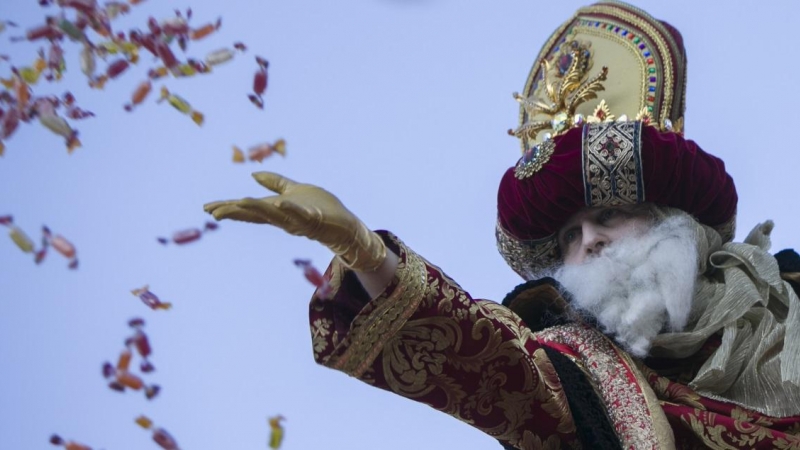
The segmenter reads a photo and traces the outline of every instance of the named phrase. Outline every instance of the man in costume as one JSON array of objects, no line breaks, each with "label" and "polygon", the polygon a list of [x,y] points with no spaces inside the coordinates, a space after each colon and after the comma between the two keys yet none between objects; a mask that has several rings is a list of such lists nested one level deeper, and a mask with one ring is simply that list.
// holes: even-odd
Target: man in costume
[{"label": "man in costume", "polygon": [[216,218],[270,224],[323,243],[336,254],[326,273],[333,289],[325,299],[316,292],[310,303],[310,320],[314,357],[319,363],[454,416],[498,439],[507,448],[800,448],[800,302],[794,290],[800,280],[800,260],[794,252],[768,253],[771,222],[760,224],[743,243],[732,243],[737,203],[736,189],[722,162],[683,136],[686,60],[680,33],[633,6],[617,2],[601,2],[581,9],[555,32],[542,49],[522,93],[514,95],[521,105],[520,126],[511,133],[520,138],[523,156],[502,178],[499,189],[496,240],[506,262],[527,281],[513,290],[502,303],[473,299],[460,285],[389,232],[370,230],[326,190],[265,172],[255,174],[256,181],[279,195],[208,203],[204,209]]}]

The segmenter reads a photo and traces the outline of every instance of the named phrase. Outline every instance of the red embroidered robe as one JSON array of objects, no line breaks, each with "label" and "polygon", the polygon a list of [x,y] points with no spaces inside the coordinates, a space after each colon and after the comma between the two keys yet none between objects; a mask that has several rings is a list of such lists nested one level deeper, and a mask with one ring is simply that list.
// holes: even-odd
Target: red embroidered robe
[{"label": "red embroidered robe", "polygon": [[384,234],[387,245],[401,257],[394,279],[380,296],[371,302],[353,274],[335,260],[327,270],[333,286],[332,298],[324,300],[314,296],[309,307],[314,357],[318,363],[351,375],[366,383],[428,405],[480,429],[506,445],[521,449],[591,448],[593,443],[581,443],[576,422],[560,379],[545,349],[555,350],[570,359],[589,380],[620,443],[626,449],[670,448],[769,449],[800,449],[800,417],[773,418],[733,405],[702,397],[683,384],[673,382],[628,356],[597,330],[577,324],[557,326],[533,333],[512,310],[491,301],[474,299],[442,271],[414,253],[393,236]]}]

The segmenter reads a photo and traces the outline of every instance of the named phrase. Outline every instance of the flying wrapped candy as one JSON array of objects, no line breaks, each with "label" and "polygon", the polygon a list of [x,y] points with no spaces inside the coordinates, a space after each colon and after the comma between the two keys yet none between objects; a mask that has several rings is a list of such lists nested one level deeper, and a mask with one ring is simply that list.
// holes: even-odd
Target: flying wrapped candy
[{"label": "flying wrapped candy", "polygon": [[66,441],[57,434],[52,434],[49,440],[50,443],[56,446],[61,446],[68,450],[92,450],[92,448],[88,446],[78,443],[74,441]]},{"label": "flying wrapped candy", "polygon": [[19,228],[15,226],[11,226],[10,236],[12,240],[23,252],[28,253],[33,252],[34,248],[34,244],[32,240]]},{"label": "flying wrapped candy", "polygon": [[[37,0],[41,6],[58,5],[62,10],[56,15],[48,15],[43,22],[26,29],[21,37],[13,37],[12,41],[44,42],[46,47],[39,52],[39,58],[31,65],[17,69],[12,65],[12,77],[0,80],[6,89],[0,88],[0,118],[6,131],[0,137],[0,156],[4,150],[6,141],[19,122],[28,123],[35,118],[51,131],[64,137],[70,152],[80,145],[77,134],[66,120],[90,117],[92,113],[73,106],[63,114],[54,109],[48,113],[32,114],[29,105],[37,100],[30,87],[45,80],[54,81],[60,80],[68,67],[64,56],[78,55],[79,64],[75,64],[86,76],[91,87],[103,88],[107,82],[119,77],[139,62],[139,51],[147,51],[156,58],[157,65],[145,68],[149,78],[154,79],[169,75],[183,77],[210,73],[213,66],[229,61],[237,51],[246,51],[246,46],[240,42],[233,43],[232,49],[223,49],[210,53],[204,58],[181,58],[174,49],[176,44],[184,52],[192,42],[207,38],[221,28],[222,18],[195,26],[191,23],[192,12],[189,8],[184,15],[178,10],[173,17],[161,20],[151,17],[147,19],[143,28],[124,31],[112,28],[112,21],[129,12],[140,0],[110,0],[101,4],[96,0]],[[267,60],[257,57],[259,67],[253,82],[252,102],[263,108],[263,95],[267,87]],[[203,114],[193,108],[184,98],[162,91],[162,98],[183,113],[188,115],[200,126],[204,120]],[[152,87],[145,82],[140,84],[124,107],[129,110],[144,101]],[[0,21],[0,32],[17,25],[8,21]],[[17,115],[4,120],[2,110],[17,110]],[[110,55],[119,56],[106,63],[101,63]],[[76,46],[76,52],[66,48],[67,44]],[[9,58],[5,55],[0,55],[0,62]],[[102,70],[97,64],[105,64]]]},{"label": "flying wrapped candy", "polygon": [[330,285],[330,280],[326,277],[317,269],[313,266],[310,260],[300,259],[295,259],[293,264],[303,269],[303,274],[308,281],[317,288],[316,295],[321,299],[326,299],[330,298],[332,289]]},{"label": "flying wrapped candy", "polygon": [[33,253],[35,245],[33,241],[24,231],[13,224],[13,216],[9,215],[0,216],[0,225],[4,225],[10,228],[9,235],[13,242],[25,253]]},{"label": "flying wrapped candy", "polygon": [[113,1],[105,3],[105,11],[108,16],[111,20],[115,19],[117,16],[126,14],[130,12],[130,5],[125,3]]},{"label": "flying wrapped candy", "polygon": [[233,59],[235,55],[235,51],[228,48],[223,48],[211,52],[206,55],[205,59],[205,63],[209,66],[214,66],[222,64],[229,61]]},{"label": "flying wrapped candy", "polygon": [[[0,117],[0,156],[2,156],[4,152],[4,146],[3,141],[15,133],[20,121],[19,112],[15,107],[3,113],[2,117]],[[0,109],[0,113],[4,110]]]},{"label": "flying wrapped candy", "polygon": [[121,352],[116,367],[108,362],[104,363],[102,373],[107,380],[110,380],[108,386],[114,391],[124,392],[126,388],[137,391],[144,389],[145,397],[149,400],[154,398],[160,392],[160,387],[154,384],[146,386],[140,377],[130,372],[128,367],[132,356],[130,350],[126,349]]},{"label": "flying wrapped candy", "polygon": [[36,254],[36,264],[40,263],[45,258],[48,248],[52,246],[56,251],[69,260],[68,268],[75,269],[78,267],[78,263],[75,246],[69,241],[61,235],[53,235],[49,228],[43,225],[42,230],[43,237],[42,240],[42,247]]},{"label": "flying wrapped candy", "polygon": [[154,310],[162,309],[163,310],[167,310],[171,308],[172,304],[168,302],[163,302],[154,294],[149,290],[149,286],[145,285],[144,287],[137,289],[131,291],[133,295],[138,297],[149,307]]},{"label": "flying wrapped candy", "polygon": [[[206,221],[202,230],[198,228],[190,228],[175,232],[172,236],[171,240],[176,244],[181,245],[196,241],[206,232],[215,230],[219,227],[217,223]],[[157,238],[157,240],[160,244],[166,245],[169,243],[169,239],[162,237]]]},{"label": "flying wrapped candy", "polygon": [[160,427],[155,427],[151,419],[143,415],[141,415],[134,420],[139,426],[147,430],[151,430],[153,433],[152,438],[163,450],[179,450],[178,444],[175,440],[167,431]]},{"label": "flying wrapped candy", "polygon": [[[250,161],[262,162],[266,158],[275,153],[285,156],[286,152],[286,143],[284,139],[278,139],[274,144],[264,143],[253,146],[248,149],[247,158]],[[233,146],[233,161],[237,163],[243,163],[245,160],[244,152],[237,146]]]},{"label": "flying wrapped candy", "polygon": [[[47,80],[60,80],[66,67],[66,63],[64,59],[64,52],[61,46],[56,42],[51,42],[46,61],[48,70],[51,72],[47,75]],[[42,54],[42,59],[44,59]]]},{"label": "flying wrapped candy", "polygon": [[42,125],[54,133],[65,138],[68,152],[70,154],[77,148],[82,145],[77,137],[77,130],[72,129],[65,119],[53,113],[49,114],[39,114],[39,120]]},{"label": "flying wrapped candy", "polygon": [[104,363],[102,369],[103,376],[109,381],[108,386],[113,390],[124,392],[126,388],[137,391],[144,389],[145,396],[149,400],[155,397],[160,391],[160,387],[154,384],[145,385],[142,379],[131,371],[130,367],[134,350],[138,353],[142,360],[140,368],[143,373],[153,372],[154,368],[148,358],[153,353],[148,339],[142,329],[144,325],[144,320],[140,318],[135,318],[128,322],[129,326],[134,329],[134,334],[125,340],[125,347],[122,351],[115,366],[108,362]]},{"label": "flying wrapped candy", "polygon": [[157,102],[159,103],[165,100],[176,109],[182,113],[189,115],[198,126],[202,125],[204,120],[204,115],[198,111],[194,110],[188,102],[182,98],[176,95],[170,93],[166,87],[161,87],[161,96]]},{"label": "flying wrapped candy", "polygon": [[140,370],[145,373],[153,372],[156,369],[148,359],[152,352],[148,337],[147,336],[142,329],[144,325],[144,319],[136,318],[129,321],[129,325],[134,329],[134,334],[130,337],[126,339],[125,344],[128,348],[134,347],[142,360],[140,366]]},{"label": "flying wrapped candy", "polygon": [[209,23],[198,28],[192,29],[189,33],[189,38],[192,40],[199,40],[204,38],[208,36],[216,31],[221,27],[221,23],[222,19],[218,17],[218,20],[214,23]]},{"label": "flying wrapped candy", "polygon": [[150,80],[145,81],[140,83],[138,87],[134,91],[131,97],[131,102],[124,105],[124,109],[127,111],[132,111],[134,107],[142,103],[149,94],[152,88],[152,84]]},{"label": "flying wrapped candy", "polygon": [[80,53],[80,67],[82,72],[91,80],[94,75],[96,68],[96,63],[94,51],[89,45],[84,45],[84,47]]},{"label": "flying wrapped candy", "polygon": [[284,430],[280,422],[286,419],[283,416],[279,415],[277,416],[269,417],[268,421],[271,431],[269,442],[269,447],[272,449],[279,449],[281,445],[284,435]]},{"label": "flying wrapped candy", "polygon": [[106,67],[106,73],[90,81],[90,86],[98,89],[102,89],[107,81],[118,77],[129,68],[130,62],[126,59],[119,58]]},{"label": "flying wrapped candy", "polygon": [[268,76],[267,71],[269,63],[263,58],[256,56],[256,61],[259,67],[254,76],[253,85],[253,94],[249,94],[248,98],[249,98],[251,102],[259,108],[263,110],[264,104],[263,99],[263,95],[266,90],[268,81]]}]

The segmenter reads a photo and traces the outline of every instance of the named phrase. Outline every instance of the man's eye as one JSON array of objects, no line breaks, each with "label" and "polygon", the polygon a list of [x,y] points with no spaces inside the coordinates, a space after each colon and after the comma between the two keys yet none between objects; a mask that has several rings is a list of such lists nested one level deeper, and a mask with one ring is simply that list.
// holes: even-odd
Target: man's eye
[{"label": "man's eye", "polygon": [[577,234],[575,231],[568,231],[568,232],[564,234],[563,239],[566,244],[573,242],[576,238]]},{"label": "man's eye", "polygon": [[598,221],[601,223],[604,223],[617,216],[618,214],[618,210],[614,209],[606,209],[602,211],[598,217]]}]

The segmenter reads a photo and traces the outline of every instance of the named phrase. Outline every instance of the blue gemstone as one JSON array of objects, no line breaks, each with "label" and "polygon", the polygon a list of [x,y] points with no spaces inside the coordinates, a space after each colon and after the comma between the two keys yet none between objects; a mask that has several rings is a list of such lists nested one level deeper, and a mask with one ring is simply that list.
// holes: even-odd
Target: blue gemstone
[{"label": "blue gemstone", "polygon": [[601,21],[600,23],[599,21],[595,23],[595,27],[599,27],[601,25]]},{"label": "blue gemstone", "polygon": [[645,54],[643,55],[646,57],[648,57],[652,54],[648,51],[647,51],[643,53]]},{"label": "blue gemstone", "polygon": [[650,86],[648,90],[651,92],[655,92],[656,89],[655,86]]},{"label": "blue gemstone", "polygon": [[627,30],[623,30],[622,35],[622,36],[626,36],[628,33],[628,31]]}]

